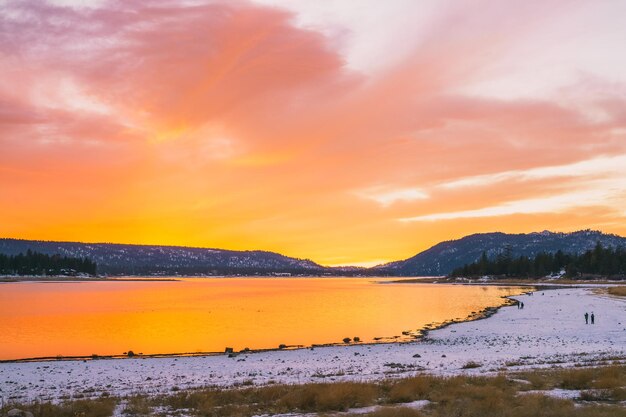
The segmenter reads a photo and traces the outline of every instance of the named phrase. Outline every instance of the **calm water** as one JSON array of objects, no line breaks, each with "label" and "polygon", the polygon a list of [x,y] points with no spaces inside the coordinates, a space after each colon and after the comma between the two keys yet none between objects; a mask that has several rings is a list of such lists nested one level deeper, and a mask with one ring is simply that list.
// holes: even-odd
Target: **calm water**
[{"label": "calm water", "polygon": [[157,353],[223,351],[226,346],[241,349],[276,348],[279,344],[300,345],[341,342],[344,337],[359,336],[362,341],[371,341],[376,337],[394,337],[404,331],[415,331],[430,323],[467,317],[471,312],[502,304],[503,296],[519,294],[520,288],[504,287],[379,283],[385,279],[355,278],[201,278],[176,281],[47,283],[29,282],[0,284],[0,359],[64,355],[119,354],[129,350],[146,354]]}]

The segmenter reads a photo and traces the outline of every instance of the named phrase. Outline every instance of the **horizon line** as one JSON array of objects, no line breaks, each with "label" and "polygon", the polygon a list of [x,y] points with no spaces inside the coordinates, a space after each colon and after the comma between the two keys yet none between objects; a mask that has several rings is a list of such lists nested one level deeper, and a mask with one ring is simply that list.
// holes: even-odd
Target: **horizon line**
[{"label": "horizon line", "polygon": [[[154,247],[160,247],[209,250],[232,252],[260,252],[271,253],[290,258],[295,259],[312,262],[324,268],[359,268],[368,269],[406,260],[426,251],[442,243],[456,241],[470,236],[499,233],[507,235],[520,235],[541,234],[547,232],[551,234],[570,234],[582,232],[595,232],[609,236],[614,236],[626,239],[626,236],[622,236],[614,233],[609,233],[594,229],[586,228],[567,232],[553,231],[546,229],[538,232],[516,233],[509,233],[500,231],[480,232],[468,234],[457,238],[440,241],[421,251],[418,251],[406,258],[390,260],[359,261],[352,263],[322,264],[310,258],[305,258],[283,254],[285,253],[264,249],[230,249],[214,247],[164,244],[142,243],[131,243],[96,241],[64,240],[56,240],[34,239],[10,237],[0,237],[0,241],[6,240],[25,241],[43,242],[50,243],[68,243],[90,245],[116,245]],[[367,266],[363,264],[372,264]]]}]

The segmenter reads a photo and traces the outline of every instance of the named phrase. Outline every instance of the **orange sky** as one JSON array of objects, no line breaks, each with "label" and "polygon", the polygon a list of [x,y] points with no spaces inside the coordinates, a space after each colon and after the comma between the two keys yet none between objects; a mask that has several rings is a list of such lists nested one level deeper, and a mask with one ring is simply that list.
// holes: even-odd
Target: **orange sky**
[{"label": "orange sky", "polygon": [[572,231],[586,227],[626,235],[626,35],[624,2],[529,1],[512,3],[485,1],[344,1],[294,2],[286,0],[240,1],[32,1],[0,1],[0,236],[36,239],[187,245],[233,249],[265,249],[325,264],[371,264],[408,257],[440,241],[486,231],[525,232],[545,230]]}]

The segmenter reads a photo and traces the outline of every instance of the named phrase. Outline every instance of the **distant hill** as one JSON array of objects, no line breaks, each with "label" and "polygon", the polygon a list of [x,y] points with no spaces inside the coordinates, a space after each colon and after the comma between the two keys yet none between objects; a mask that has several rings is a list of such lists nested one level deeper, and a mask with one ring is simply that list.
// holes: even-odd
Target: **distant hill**
[{"label": "distant hill", "polygon": [[57,254],[70,257],[89,258],[97,263],[98,274],[123,275],[171,275],[175,274],[188,275],[256,274],[277,273],[308,274],[322,273],[327,269],[311,261],[287,257],[276,253],[263,251],[235,251],[187,247],[92,243],[38,241],[14,239],[0,239],[0,254],[15,255],[30,250],[50,255]]},{"label": "distant hill", "polygon": [[605,247],[626,247],[626,238],[597,231],[584,230],[571,233],[555,233],[547,231],[526,234],[487,233],[470,235],[457,240],[442,242],[408,259],[377,266],[369,269],[356,267],[324,267],[310,260],[293,258],[267,251],[239,251],[173,246],[138,245],[98,243],[58,242],[11,239],[0,239],[0,254],[13,255],[24,253],[29,249],[35,252],[52,255],[56,254],[76,258],[89,258],[97,263],[98,274],[119,275],[262,275],[277,273],[288,273],[294,275],[353,275],[428,276],[447,275],[455,268],[477,261],[484,250],[491,259],[506,250],[510,250],[512,256],[524,255],[530,257],[542,252],[554,252],[561,250],[566,253],[579,254],[593,248],[598,241]]},{"label": "distant hill", "polygon": [[408,259],[394,262],[374,267],[381,275],[414,276],[436,276],[449,274],[453,269],[478,260],[484,250],[488,257],[492,258],[509,248],[512,256],[519,256],[523,255],[532,257],[542,252],[554,252],[561,250],[566,253],[579,254],[591,249],[599,242],[605,247],[626,247],[626,238],[611,234],[605,234],[598,231],[583,230],[571,233],[558,233],[546,231],[535,233],[524,234],[486,233],[470,235],[457,240],[453,240],[440,243]]}]

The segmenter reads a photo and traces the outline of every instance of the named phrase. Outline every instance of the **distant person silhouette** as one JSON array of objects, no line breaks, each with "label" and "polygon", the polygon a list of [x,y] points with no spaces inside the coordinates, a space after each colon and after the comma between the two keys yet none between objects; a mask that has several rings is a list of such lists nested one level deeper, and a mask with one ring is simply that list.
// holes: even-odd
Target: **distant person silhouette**
[{"label": "distant person silhouette", "polygon": [[589,319],[589,315],[586,311],[584,315],[584,316],[586,324],[588,324]]},{"label": "distant person silhouette", "polygon": [[594,324],[595,321],[595,317],[593,311],[591,314],[591,324]]},{"label": "distant person silhouette", "polygon": [[525,308],[524,307],[524,303],[522,301],[521,303],[521,309]]}]

